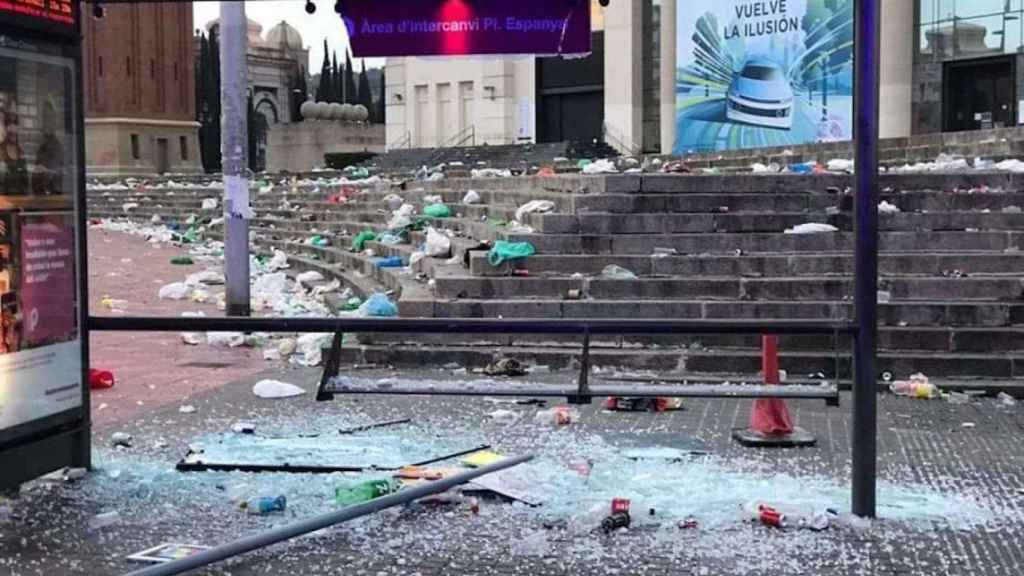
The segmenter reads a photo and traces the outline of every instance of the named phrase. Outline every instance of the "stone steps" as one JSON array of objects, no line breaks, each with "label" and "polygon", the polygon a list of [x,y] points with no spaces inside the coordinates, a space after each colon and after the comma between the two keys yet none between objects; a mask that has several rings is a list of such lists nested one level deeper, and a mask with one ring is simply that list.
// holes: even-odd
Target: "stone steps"
[{"label": "stone steps", "polygon": [[[442,298],[563,298],[571,291],[580,291],[583,298],[606,300],[690,299],[759,301],[764,300],[840,300],[852,296],[854,287],[852,277],[829,277],[807,276],[796,278],[681,277],[624,279],[553,277],[474,277],[461,274],[455,276],[439,276],[435,278],[437,297]],[[1020,301],[1024,295],[1024,276],[1008,278],[982,278],[904,277],[886,278],[879,287],[890,293],[892,301]]]},{"label": "stone steps", "polygon": [[[556,274],[567,277],[575,273],[598,276],[609,265],[622,266],[640,277],[659,276],[679,276],[694,277],[717,276],[757,277],[845,275],[853,274],[853,254],[848,252],[830,253],[780,253],[759,255],[659,256],[599,255],[567,254],[551,255],[539,254],[524,260],[513,261],[496,268],[489,264],[485,253],[472,254],[468,273],[475,277],[510,275],[512,270],[526,270],[532,275]],[[969,275],[1019,275],[1024,273],[1024,252],[994,253],[882,252],[879,258],[879,271],[884,276],[937,276],[946,271],[959,270]]]}]

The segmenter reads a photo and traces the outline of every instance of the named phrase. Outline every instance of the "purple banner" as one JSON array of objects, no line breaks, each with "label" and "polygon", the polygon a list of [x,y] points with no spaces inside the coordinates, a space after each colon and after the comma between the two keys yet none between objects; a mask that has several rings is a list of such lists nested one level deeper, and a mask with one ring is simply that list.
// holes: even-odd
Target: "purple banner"
[{"label": "purple banner", "polygon": [[76,295],[74,254],[75,242],[72,228],[51,223],[23,223],[21,230],[21,264],[22,268],[20,296],[25,340],[32,347],[46,343],[67,341],[75,336]]},{"label": "purple banner", "polygon": [[345,0],[343,18],[347,27],[354,57],[437,56],[441,55],[556,54],[584,54],[590,52],[590,0],[391,0]]}]

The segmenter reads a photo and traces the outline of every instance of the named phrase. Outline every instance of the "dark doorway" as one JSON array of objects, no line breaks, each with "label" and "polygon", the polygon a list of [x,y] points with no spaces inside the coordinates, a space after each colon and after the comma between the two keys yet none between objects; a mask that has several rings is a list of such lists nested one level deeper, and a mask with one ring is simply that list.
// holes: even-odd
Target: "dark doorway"
[{"label": "dark doorway", "polygon": [[157,143],[156,158],[156,170],[158,174],[163,174],[168,172],[170,167],[169,156],[169,149],[168,140],[163,138],[158,138],[156,142]]},{"label": "dark doorway", "polygon": [[536,142],[589,141],[602,138],[604,115],[604,43],[603,32],[592,33],[592,52],[587,58],[565,59],[560,57],[538,58],[536,69],[537,102],[536,119],[537,131]]},{"label": "dark doorway", "polygon": [[944,100],[944,131],[950,132],[1007,127],[1016,125],[1016,92],[1014,62],[1013,58],[992,59],[952,62],[946,64],[944,72],[945,95]]}]

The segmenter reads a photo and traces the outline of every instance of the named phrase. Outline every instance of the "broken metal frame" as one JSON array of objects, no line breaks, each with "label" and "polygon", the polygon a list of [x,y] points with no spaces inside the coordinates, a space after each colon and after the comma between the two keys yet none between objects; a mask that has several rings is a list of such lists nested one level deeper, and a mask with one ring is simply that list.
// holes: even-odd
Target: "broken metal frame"
[{"label": "broken metal frame", "polygon": [[491,444],[482,444],[473,448],[459,451],[408,464],[400,467],[385,467],[348,465],[336,466],[277,464],[248,464],[244,463],[188,461],[189,457],[201,453],[190,450],[178,463],[175,468],[181,472],[234,471],[253,473],[283,473],[306,474],[356,473],[369,471],[390,472],[397,471],[406,466],[425,466],[471,454],[491,448]]},{"label": "broken metal frame", "polygon": [[446,478],[414,485],[397,492],[339,510],[299,521],[230,542],[188,557],[130,572],[127,576],[172,576],[221,561],[280,542],[396,506],[406,504],[421,498],[444,492],[456,486],[462,485],[482,476],[519,465],[532,459],[532,454],[506,458],[488,465]]}]

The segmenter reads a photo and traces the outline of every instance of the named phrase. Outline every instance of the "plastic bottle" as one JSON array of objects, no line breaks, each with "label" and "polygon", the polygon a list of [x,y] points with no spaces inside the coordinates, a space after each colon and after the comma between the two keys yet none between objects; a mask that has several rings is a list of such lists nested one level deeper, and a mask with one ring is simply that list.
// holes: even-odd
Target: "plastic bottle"
[{"label": "plastic bottle", "polygon": [[336,488],[335,495],[335,499],[338,504],[342,506],[349,506],[360,503],[369,501],[396,491],[396,486],[390,479],[377,479],[364,481],[354,484],[340,486]]},{"label": "plastic bottle", "polygon": [[258,515],[263,515],[275,512],[283,512],[286,507],[286,496],[252,498],[243,502],[242,506],[249,514]]}]

